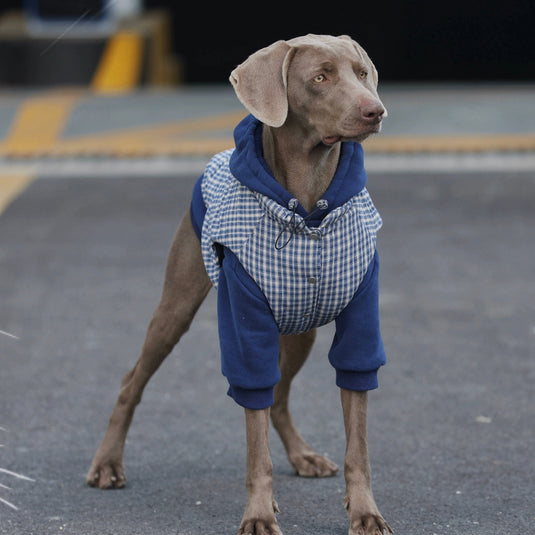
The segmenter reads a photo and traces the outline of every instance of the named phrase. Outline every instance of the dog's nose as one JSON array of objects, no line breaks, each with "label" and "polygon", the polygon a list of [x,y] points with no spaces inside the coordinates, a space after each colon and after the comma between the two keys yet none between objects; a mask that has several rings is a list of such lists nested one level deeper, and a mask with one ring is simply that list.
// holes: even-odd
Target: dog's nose
[{"label": "dog's nose", "polygon": [[378,101],[370,101],[362,104],[360,109],[362,120],[369,122],[374,122],[381,121],[386,111],[383,105]]}]

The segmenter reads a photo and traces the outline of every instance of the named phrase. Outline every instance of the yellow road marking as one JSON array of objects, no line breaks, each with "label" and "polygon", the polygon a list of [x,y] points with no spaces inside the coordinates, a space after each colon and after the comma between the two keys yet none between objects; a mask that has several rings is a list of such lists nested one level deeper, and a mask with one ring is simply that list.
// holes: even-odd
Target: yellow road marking
[{"label": "yellow road marking", "polygon": [[231,131],[234,127],[245,115],[245,111],[234,111],[215,116],[211,116],[140,127],[133,129],[125,129],[59,141],[51,151],[53,155],[95,154],[112,156],[145,155],[151,155],[208,154],[232,147],[234,143],[232,136],[225,135],[217,137],[208,134],[226,129]]},{"label": "yellow road marking", "polygon": [[[89,93],[80,91],[57,91],[30,99],[20,106],[7,137],[0,145],[0,156],[9,157],[64,156],[69,157],[89,155],[116,157],[131,157],[168,155],[172,156],[191,155],[208,156],[233,146],[234,142],[231,133],[235,126],[247,113],[243,110],[236,110],[221,114],[104,132],[75,138],[61,139],[61,134],[73,108],[79,100]],[[410,135],[396,136],[379,135],[364,141],[364,147],[368,153],[446,153],[535,151],[535,133],[517,134]]]},{"label": "yellow road marking", "polygon": [[[245,115],[241,112],[233,112],[221,116],[174,122],[165,124],[118,131],[60,141],[48,151],[51,156],[71,156],[82,155],[119,156],[198,155],[210,155],[234,146],[234,141],[231,135],[215,136],[209,133],[224,128],[231,129]],[[366,140],[363,144],[367,153],[450,153],[535,151],[535,134],[490,135],[426,136],[392,136],[376,137]]]},{"label": "yellow road marking", "polygon": [[381,153],[405,153],[426,152],[439,153],[458,152],[462,153],[471,152],[486,152],[535,151],[535,133],[525,133],[523,134],[478,134],[411,136],[381,136],[368,139],[362,144],[367,152]]},{"label": "yellow road marking", "polygon": [[138,84],[141,73],[143,53],[143,44],[141,36],[132,32],[119,32],[112,37],[108,42],[92,81],[91,88],[97,92],[118,92],[131,90]]},{"label": "yellow road marking", "polygon": [[51,94],[29,99],[20,106],[6,138],[0,145],[0,155],[16,156],[30,154],[38,155],[43,154],[55,146],[73,107],[80,97],[80,92],[68,93],[62,92],[58,94]]},{"label": "yellow road marking", "polygon": [[4,175],[0,174],[0,215],[14,199],[27,188],[30,183],[35,179],[35,175],[27,173],[23,173],[19,174],[8,174]]}]

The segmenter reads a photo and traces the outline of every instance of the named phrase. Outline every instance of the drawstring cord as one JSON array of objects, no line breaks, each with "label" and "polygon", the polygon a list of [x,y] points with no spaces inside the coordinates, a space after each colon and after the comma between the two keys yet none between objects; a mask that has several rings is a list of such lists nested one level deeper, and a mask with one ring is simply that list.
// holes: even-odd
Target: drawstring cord
[{"label": "drawstring cord", "polygon": [[292,215],[289,226],[289,230],[290,234],[286,241],[281,245],[278,244],[281,239],[283,234],[288,229],[283,226],[275,242],[275,249],[280,250],[287,246],[301,226],[306,224],[307,221],[319,210],[324,210],[328,208],[328,201],[324,199],[320,199],[316,204],[313,210],[298,224],[295,223],[296,217],[296,211],[298,204],[298,199],[292,198],[288,203],[288,209],[292,210]]}]

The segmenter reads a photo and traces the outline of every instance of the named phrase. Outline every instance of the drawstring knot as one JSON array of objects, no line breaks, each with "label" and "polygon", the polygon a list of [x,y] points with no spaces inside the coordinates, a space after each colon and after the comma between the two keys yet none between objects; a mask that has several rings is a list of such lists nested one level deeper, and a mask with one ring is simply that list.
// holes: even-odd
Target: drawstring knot
[{"label": "drawstring knot", "polygon": [[289,230],[290,234],[286,241],[281,246],[279,243],[286,228],[283,227],[280,232],[275,241],[275,249],[280,250],[287,246],[292,239],[294,235],[299,229],[302,226],[319,210],[326,210],[328,207],[328,201],[324,199],[321,199],[317,201],[313,210],[298,224],[296,224],[296,212],[298,204],[298,199],[292,198],[288,203],[288,209],[292,211],[292,214],[289,225]]}]

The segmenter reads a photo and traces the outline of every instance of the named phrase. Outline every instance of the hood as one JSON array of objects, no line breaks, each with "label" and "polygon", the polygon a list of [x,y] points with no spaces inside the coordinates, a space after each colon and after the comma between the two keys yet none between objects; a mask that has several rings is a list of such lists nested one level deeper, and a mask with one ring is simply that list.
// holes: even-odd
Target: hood
[{"label": "hood", "polygon": [[[230,159],[230,170],[235,178],[250,189],[269,197],[285,207],[291,206],[295,200],[291,194],[280,184],[275,179],[263,158],[262,141],[262,123],[249,114],[235,127],[234,136],[236,148]],[[362,191],[367,181],[367,176],[364,167],[363,150],[361,145],[351,141],[342,143],[340,160],[334,178],[321,200],[327,201],[327,209],[320,210],[319,221],[331,211],[337,208]],[[304,208],[298,203],[296,211],[304,218],[310,216]],[[311,224],[315,218],[309,218]]]}]

